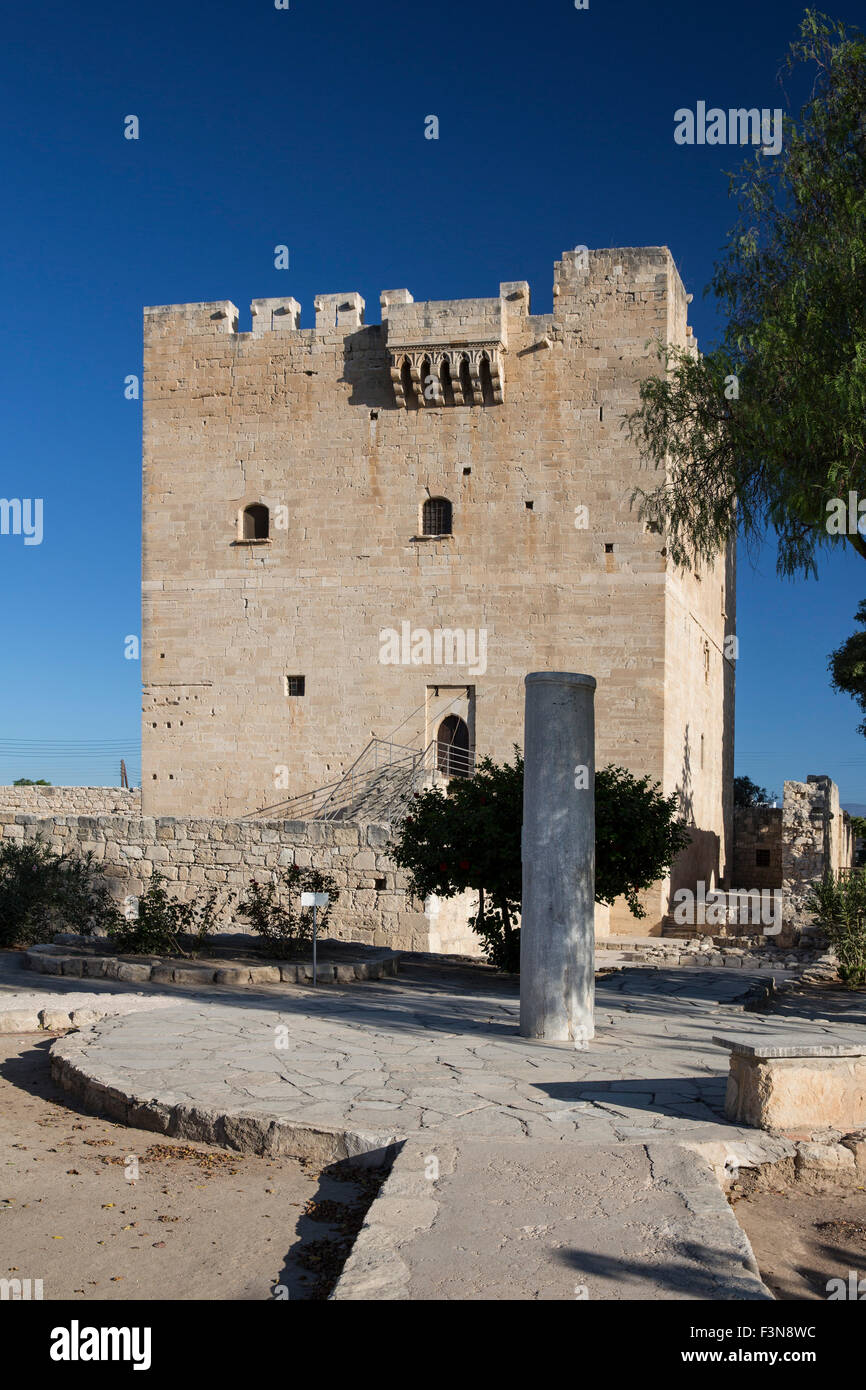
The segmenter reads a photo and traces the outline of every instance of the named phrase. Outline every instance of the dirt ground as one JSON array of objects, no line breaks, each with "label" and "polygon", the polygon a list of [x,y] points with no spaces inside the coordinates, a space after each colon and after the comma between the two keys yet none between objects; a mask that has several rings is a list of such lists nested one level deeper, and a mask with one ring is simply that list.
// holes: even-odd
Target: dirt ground
[{"label": "dirt ground", "polygon": [[843,1279],[847,1287],[851,1270],[864,1282],[861,1294],[866,1297],[866,1191],[862,1188],[845,1188],[829,1194],[816,1195],[792,1190],[781,1192],[760,1192],[734,1201],[733,1208],[737,1218],[750,1240],[764,1281],[779,1300],[828,1300],[828,1280]]},{"label": "dirt ground", "polygon": [[334,1165],[322,1173],[300,1160],[260,1158],[133,1129],[87,1114],[51,1080],[48,1064],[49,1034],[0,1035],[0,1277],[43,1280],[43,1299],[264,1300],[276,1297],[300,1300],[327,1297],[384,1174]]}]

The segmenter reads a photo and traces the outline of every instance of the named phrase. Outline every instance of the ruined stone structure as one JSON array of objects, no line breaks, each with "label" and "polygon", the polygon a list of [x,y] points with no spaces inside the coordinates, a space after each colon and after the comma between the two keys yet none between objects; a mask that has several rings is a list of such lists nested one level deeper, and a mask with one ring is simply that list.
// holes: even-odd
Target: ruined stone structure
[{"label": "ruined stone structure", "polygon": [[734,847],[731,887],[782,889],[782,807],[759,805],[734,808]]},{"label": "ruined stone structure", "polygon": [[[685,291],[666,247],[567,252],[555,266],[553,314],[532,315],[527,283],[507,282],[489,299],[415,303],[406,289],[381,294],[381,324],[364,325],[364,301],[356,294],[318,296],[315,327],[300,327],[301,306],[292,298],[253,301],[251,332],[239,332],[239,311],[229,302],[156,307],[145,310],[143,616],[143,809],[146,816],[245,817],[340,778],[374,736],[411,748],[457,749],[505,760],[523,736],[523,676],[544,669],[589,672],[597,678],[597,765],[616,762],[677,792],[695,839],[673,873],[678,883],[725,880],[730,860],[734,675],[724,642],[735,626],[732,561],[688,575],[673,569],[661,536],[648,532],[629,504],[634,487],[651,484],[622,425],[637,403],[640,380],[659,370],[655,342],[693,345]],[[658,885],[642,924],[615,907],[612,931],[658,931],[667,908],[667,885]]]},{"label": "ruined stone structure", "polygon": [[812,883],[826,874],[850,867],[854,861],[854,836],[849,815],[840,808],[838,786],[827,776],[810,775],[806,782],[786,781],[784,787],[782,830],[782,884],[785,900],[786,917],[792,925],[801,929],[810,927],[814,918],[804,907]]}]

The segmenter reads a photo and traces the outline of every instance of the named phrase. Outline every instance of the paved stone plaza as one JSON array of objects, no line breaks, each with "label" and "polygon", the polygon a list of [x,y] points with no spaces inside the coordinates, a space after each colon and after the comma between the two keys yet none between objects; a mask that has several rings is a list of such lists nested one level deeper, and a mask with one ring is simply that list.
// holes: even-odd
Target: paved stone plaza
[{"label": "paved stone plaza", "polygon": [[[473,991],[458,981],[469,973],[408,965],[405,979],[351,992],[295,990],[290,997],[266,995],[181,1002],[169,1012],[111,1018],[58,1044],[54,1052],[82,1074],[141,1102],[184,1107],[205,1130],[221,1115],[244,1116],[268,1129],[275,1121],[345,1136],[350,1153],[426,1131],[500,1138],[569,1139],[575,1142],[622,1142],[665,1135],[708,1137],[722,1127],[728,1056],[711,1038],[743,1016],[737,1004],[749,985],[740,972],[624,971],[599,980],[596,1041],[585,1051],[530,1041],[518,1036],[518,998],[513,984]],[[777,1026],[752,1014],[747,1031],[764,1034]]]},{"label": "paved stone plaza", "polygon": [[[786,1141],[727,1123],[722,1112],[729,1056],[711,1038],[732,1029],[767,1038],[793,1021],[743,1013],[741,999],[758,977],[729,970],[624,968],[598,979],[595,1041],[584,1051],[519,1037],[517,984],[477,969],[409,960],[400,978],[348,988],[195,992],[178,985],[132,991],[113,981],[87,993],[115,1013],[54,1043],[53,1069],[60,1082],[92,1107],[141,1127],[270,1154],[292,1153],[325,1162],[366,1153],[375,1162],[386,1147],[397,1155],[391,1176],[373,1207],[335,1294],[339,1298],[575,1298],[663,1298],[767,1298],[748,1245],[716,1180],[726,1162],[758,1163],[783,1154]],[[21,1009],[29,977],[8,967],[0,977],[0,1009]],[[59,977],[44,982],[68,1010],[82,983]],[[838,1035],[839,1021],[811,1021],[802,1027]]]}]

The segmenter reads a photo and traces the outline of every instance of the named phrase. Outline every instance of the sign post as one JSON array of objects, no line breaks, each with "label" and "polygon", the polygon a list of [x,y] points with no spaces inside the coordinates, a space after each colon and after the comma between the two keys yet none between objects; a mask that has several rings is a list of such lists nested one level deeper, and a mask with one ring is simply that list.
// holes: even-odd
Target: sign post
[{"label": "sign post", "polygon": [[329,894],[325,892],[301,892],[301,907],[312,907],[313,911],[313,984],[317,986],[317,912],[319,907],[327,908],[329,901]]}]

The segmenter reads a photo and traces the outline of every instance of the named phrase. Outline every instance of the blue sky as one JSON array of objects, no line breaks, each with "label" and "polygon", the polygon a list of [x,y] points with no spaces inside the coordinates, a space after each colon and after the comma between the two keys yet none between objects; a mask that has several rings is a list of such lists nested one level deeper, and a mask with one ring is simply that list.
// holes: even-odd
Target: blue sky
[{"label": "blue sky", "polygon": [[[535,312],[550,312],[553,260],[571,246],[669,244],[694,299],[692,321],[705,346],[715,331],[713,304],[701,295],[732,218],[724,172],[738,161],[736,150],[675,146],[673,112],[696,104],[775,107],[784,101],[776,77],[804,5],[783,0],[735,0],[711,8],[686,0],[595,0],[582,12],[569,0],[478,5],[296,0],[278,11],[271,0],[152,0],[146,5],[46,3],[6,8],[2,59],[5,331],[0,341],[3,430],[0,496],[45,499],[44,543],[25,548],[21,537],[0,536],[0,780],[25,775],[59,781],[115,781],[120,751],[138,772],[140,666],[123,658],[124,636],[139,631],[140,405],[123,398],[124,377],[141,371],[141,305],[231,298],[248,330],[251,298],[293,293],[312,324],[314,294],[358,289],[376,322],[380,290],[405,284],[417,299],[495,295],[500,280],[529,279]],[[826,654],[849,634],[866,575],[862,560],[842,553],[823,563],[820,582],[779,582],[769,549],[753,570],[744,556],[739,578],[737,768],[779,792],[784,778],[826,771],[839,782],[844,801],[866,802],[866,748],[854,703],[827,686]],[[102,751],[62,762],[47,744],[102,742]],[[273,247],[290,247],[291,270],[274,269]],[[123,139],[124,116],[140,117],[140,140]],[[440,117],[440,140],[423,139],[426,115]],[[9,753],[9,740],[31,740],[46,751]],[[853,23],[860,7],[845,1],[831,12]]]}]

